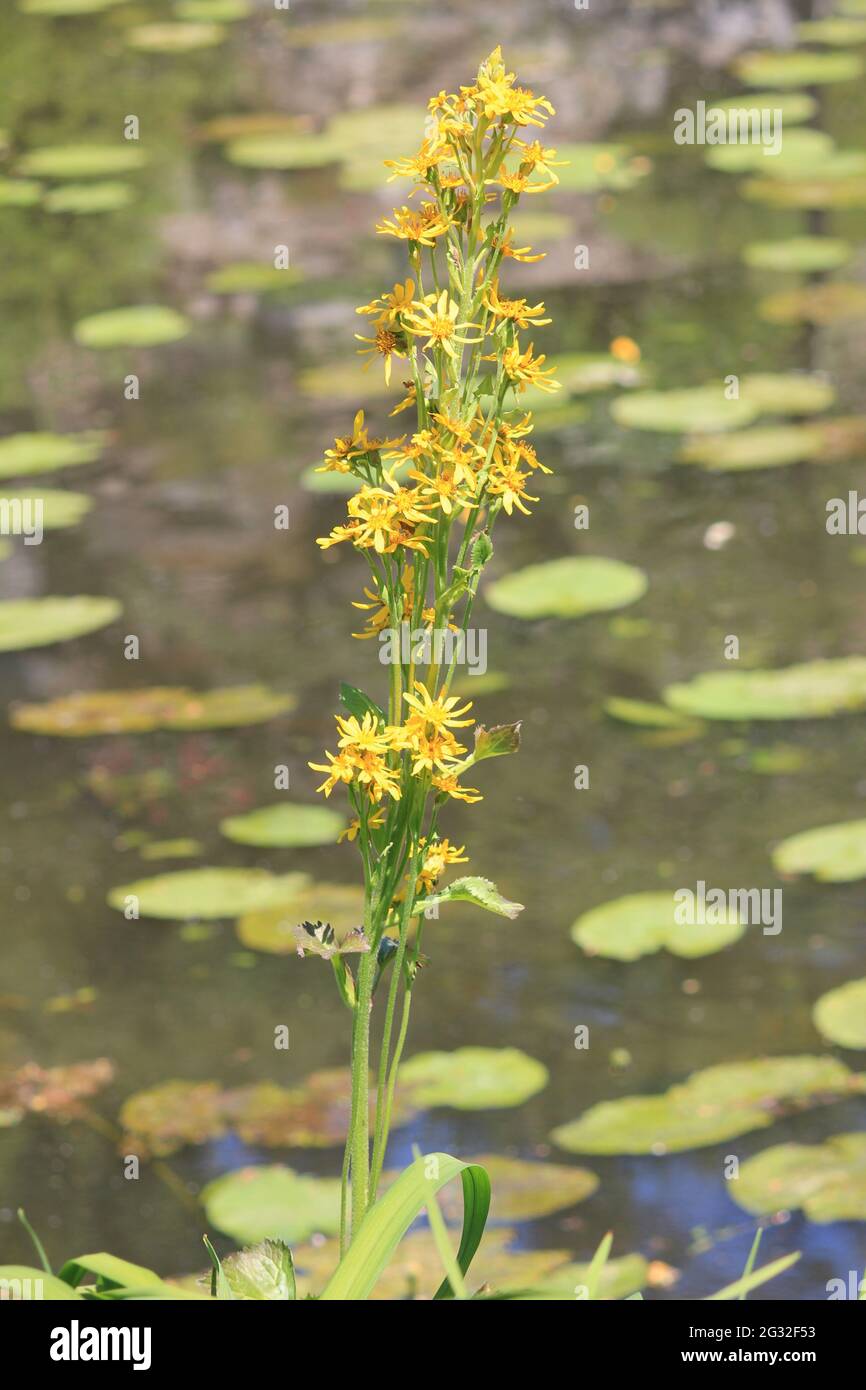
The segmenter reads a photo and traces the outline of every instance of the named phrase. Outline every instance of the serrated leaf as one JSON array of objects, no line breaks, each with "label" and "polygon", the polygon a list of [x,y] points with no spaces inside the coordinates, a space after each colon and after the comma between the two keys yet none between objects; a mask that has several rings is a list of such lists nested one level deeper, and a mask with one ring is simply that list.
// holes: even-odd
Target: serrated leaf
[{"label": "serrated leaf", "polygon": [[484,878],[471,876],[456,880],[440,892],[422,900],[416,904],[417,911],[448,902],[461,901],[469,902],[493,913],[514,919],[525,905],[510,901],[503,897],[492,882]]},{"label": "serrated leaf", "polygon": [[478,762],[486,758],[501,756],[517,752],[520,745],[521,720],[512,724],[493,726],[489,729],[482,725],[475,726],[475,744],[473,761]]},{"label": "serrated leaf", "polygon": [[294,1301],[296,1296],[293,1259],[290,1248],[282,1240],[266,1239],[257,1244],[228,1257],[222,1262],[221,1269],[233,1299],[243,1301]]}]

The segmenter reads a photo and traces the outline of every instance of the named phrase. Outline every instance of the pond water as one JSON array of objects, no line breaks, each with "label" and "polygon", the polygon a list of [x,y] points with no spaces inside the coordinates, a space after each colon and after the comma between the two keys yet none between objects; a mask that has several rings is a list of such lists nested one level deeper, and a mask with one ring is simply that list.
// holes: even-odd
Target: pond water
[{"label": "pond water", "polygon": [[[346,1031],[328,972],[313,961],[247,952],[228,920],[199,935],[153,919],[129,922],[105,904],[109,888],[151,874],[198,863],[306,870],[327,881],[357,881],[354,850],[246,850],[218,834],[222,817],[274,801],[274,766],[288,766],[292,797],[311,801],[316,778],[305,766],[329,742],[339,680],[385,688],[373,646],[349,637],[361,572],[352,554],[319,553],[314,541],[339,519],[341,499],[304,490],[300,477],[362,405],[383,425],[381,382],[330,379],[332,364],[352,361],[357,305],[405,275],[400,247],[372,231],[406,185],[347,186],[364,155],[290,172],[235,167],[204,127],[217,117],[262,111],[294,115],[315,131],[337,113],[415,104],[468,77],[497,41],[525,83],[554,101],[549,142],[617,142],[625,187],[559,192],[529,209],[554,219],[525,236],[549,254],[511,280],[553,314],[543,350],[604,353],[617,337],[639,344],[647,380],[665,390],[751,372],[828,371],[842,416],[863,409],[865,317],[809,328],[762,319],[761,298],[800,281],[742,264],[748,242],[830,233],[855,247],[845,280],[863,277],[866,205],[824,213],[776,208],[741,196],[742,176],[706,167],[703,149],[673,143],[673,111],[742,90],[729,65],[739,51],[790,38],[793,8],[730,6],[705,23],[688,5],[445,4],[293,5],[290,19],[263,3],[218,46],[181,54],[136,52],[124,40],[129,24],[168,16],[169,5],[133,3],[64,22],[4,10],[0,22],[0,119],[12,152],[96,137],[112,142],[134,113],[148,157],[128,208],[86,216],[4,206],[0,276],[0,431],[106,429],[109,441],[100,462],[37,481],[87,492],[95,504],[80,525],[15,550],[0,566],[0,598],[84,593],[118,598],[124,617],[89,637],[0,658],[3,707],[88,690],[181,684],[199,690],[259,680],[298,697],[295,712],[254,728],[56,740],[1,728],[0,889],[6,908],[0,983],[1,1060],[56,1065],[109,1055],[117,1075],[92,1108],[113,1119],[124,1096],[168,1078],[296,1084],[315,1069],[345,1064]],[[691,962],[661,951],[631,964],[585,956],[568,927],[586,909],[628,893],[697,883],[777,887],[770,846],[801,829],[866,814],[866,733],[862,717],[740,725],[716,723],[692,741],[672,742],[607,717],[601,703],[612,694],[657,701],[664,686],[722,666],[725,636],[738,635],[743,667],[774,667],[861,652],[866,631],[862,538],[826,534],[825,501],[857,487],[863,457],[719,474],[675,465],[680,437],[618,427],[605,390],[580,397],[584,410],[539,442],[552,468],[532,516],[499,527],[492,575],[576,552],[616,557],[647,572],[647,597],[620,615],[520,623],[479,604],[489,666],[509,683],[475,698],[485,723],[523,718],[523,750],[489,770],[480,806],[451,810],[447,834],[526,911],[514,923],[455,908],[429,929],[430,966],[417,993],[409,1049],[516,1046],[547,1064],[551,1083],[523,1107],[482,1112],[432,1111],[394,1134],[391,1159],[399,1165],[417,1144],[460,1154],[494,1152],[580,1163],[602,1179],[591,1200],[520,1230],[518,1242],[588,1256],[609,1228],[618,1254],[637,1250],[682,1272],[652,1298],[699,1298],[741,1272],[755,1224],[728,1196],[722,1157],[863,1128],[863,1099],[813,1109],[734,1142],[663,1157],[570,1158],[549,1144],[549,1131],[602,1099],[659,1091],[712,1063],[827,1050],[810,1018],[817,996],[863,972],[863,886],[787,882],[781,934],[750,928],[734,948]],[[113,1141],[91,1127],[31,1117],[0,1132],[0,1259],[30,1258],[13,1211],[21,1204],[56,1256],[104,1248],[172,1274],[200,1269],[202,1218],[145,1165],[138,1183],[125,1182]],[[758,1297],[823,1298],[826,1282],[865,1265],[861,1223],[811,1224],[797,1213],[765,1234],[762,1259],[801,1249],[801,1264]],[[86,314],[146,302],[173,306],[190,316],[193,332],[173,345],[98,354],[76,344],[72,326]],[[242,1164],[285,1160],[307,1173],[338,1174],[338,1149],[255,1150],[230,1137],[175,1154],[171,1168],[189,1189]],[[283,243],[302,279],[290,295],[213,293],[207,278],[228,262],[268,261]],[[814,125],[848,148],[866,149],[866,91],[859,81],[816,87]],[[136,836],[201,841],[199,859],[145,863]],[[49,1002],[85,988],[95,996],[59,1013]],[[290,1052],[273,1050],[274,1026],[290,1026]],[[589,531],[574,529],[577,504],[590,505]],[[290,508],[289,531],[273,528],[278,505]],[[139,400],[124,398],[128,374],[139,376]],[[128,634],[139,637],[139,661],[123,655]],[[574,787],[578,764],[590,767],[589,789]],[[579,1026],[590,1027],[589,1049],[573,1045]]]}]

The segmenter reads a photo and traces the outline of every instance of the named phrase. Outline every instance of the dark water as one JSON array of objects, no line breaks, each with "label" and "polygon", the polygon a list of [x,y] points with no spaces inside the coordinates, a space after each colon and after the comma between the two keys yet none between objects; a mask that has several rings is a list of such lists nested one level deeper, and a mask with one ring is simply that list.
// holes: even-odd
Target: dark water
[{"label": "dark water", "polygon": [[[738,260],[743,242],[803,231],[807,217],[743,202],[737,184],[670,140],[673,109],[737,88],[723,64],[739,48],[757,44],[760,7],[720,7],[710,28],[687,6],[616,6],[581,16],[564,4],[299,6],[292,23],[320,21],[330,13],[371,20],[369,35],[290,48],[268,5],[212,52],[173,56],[130,55],[120,39],[122,12],[59,24],[4,12],[0,24],[0,124],[24,147],[117,132],[125,115],[137,113],[151,161],[130,210],[86,219],[2,209],[0,424],[7,430],[107,427],[112,441],[102,464],[44,481],[90,492],[97,505],[81,527],[16,552],[0,571],[2,598],[85,592],[122,599],[122,622],[86,639],[0,660],[3,705],[85,689],[181,683],[201,688],[261,679],[298,694],[298,712],[259,729],[61,742],[1,731],[0,890],[6,909],[0,991],[27,1001],[0,1014],[3,1058],[51,1065],[109,1054],[118,1078],[97,1106],[110,1117],[126,1094],[166,1078],[294,1081],[345,1060],[345,1025],[327,973],[310,961],[244,955],[229,923],[195,944],[168,923],[128,923],[104,904],[108,888],[152,871],[118,837],[131,828],[202,839],[205,863],[311,868],[321,878],[354,881],[357,864],[350,850],[247,852],[218,836],[220,817],[273,800],[273,766],[288,763],[294,796],[312,795],[307,762],[327,741],[339,678],[370,687],[380,676],[372,648],[348,637],[361,572],[350,553],[321,557],[313,543],[340,515],[340,499],[305,494],[298,478],[364,400],[310,400],[299,373],[352,355],[355,306],[404,273],[399,249],[372,235],[373,222],[403,197],[341,191],[332,172],[246,173],[194,138],[203,120],[234,111],[279,110],[315,119],[381,102],[413,101],[465,79],[497,40],[525,80],[558,107],[550,140],[623,139],[654,171],[628,194],[562,195],[544,204],[569,218],[569,229],[523,280],[554,314],[544,348],[603,351],[617,334],[635,339],[660,386],[690,385],[743,370],[831,369],[842,414],[860,409],[866,380],[862,320],[814,334],[763,324],[755,308],[767,285]],[[543,1154],[548,1131],[602,1098],[656,1091],[713,1062],[823,1049],[809,1016],[818,994],[862,972],[863,888],[788,885],[782,935],[750,933],[732,950],[691,963],[660,954],[630,966],[582,957],[567,932],[579,912],[621,894],[692,881],[772,885],[768,847],[798,829],[864,814],[866,734],[862,718],[739,729],[721,725],[691,744],[652,747],[599,709],[611,692],[654,699],[663,685],[718,666],[724,635],[737,633],[747,665],[774,666],[861,651],[866,627],[857,544],[824,534],[825,500],[857,486],[860,462],[716,476],[672,467],[672,442],[615,429],[605,396],[588,398],[586,421],[543,442],[554,473],[532,518],[500,528],[494,571],[580,550],[641,565],[651,581],[636,628],[602,618],[521,625],[483,608],[491,667],[510,675],[510,689],[477,699],[484,720],[525,719],[523,752],[492,767],[481,806],[451,812],[447,833],[526,910],[517,924],[452,912],[430,931],[431,966],[417,995],[410,1047],[519,1046],[550,1067],[551,1085],[523,1108],[475,1115],[442,1110],[395,1134],[393,1160],[406,1159],[413,1142],[450,1151]],[[29,1258],[13,1209],[22,1204],[57,1256],[103,1247],[171,1273],[200,1267],[202,1215],[181,1208],[150,1171],[126,1184],[110,1143],[85,1128],[30,1119],[0,1135],[1,1258]],[[524,1242],[568,1248],[583,1259],[611,1226],[618,1254],[637,1249],[684,1270],[668,1297],[698,1297],[740,1273],[753,1227],[725,1193],[719,1147],[663,1158],[587,1160],[603,1181],[591,1201],[525,1232]],[[805,1257],[772,1296],[822,1298],[827,1280],[864,1267],[864,1233],[856,1223],[813,1226],[796,1217],[765,1236],[765,1258],[800,1249]],[[80,315],[134,302],[174,303],[196,321],[187,340],[149,353],[91,355],[74,345],[70,329]],[[294,301],[214,297],[204,276],[224,261],[267,258],[283,242],[309,283]],[[813,1112],[737,1142],[740,1158],[787,1139],[809,1142],[864,1125],[866,1105],[852,1102]],[[821,125],[849,147],[866,143],[866,96],[858,83],[822,93]],[[234,1140],[178,1155],[173,1168],[192,1184],[257,1158]],[[155,796],[103,804],[86,786],[98,766],[124,779],[155,773]],[[799,773],[765,776],[750,770],[749,752],[782,742],[806,754]],[[90,1011],[45,1014],[44,1001],[88,985],[99,991]],[[337,1173],[337,1151],[276,1154],[308,1172]],[[864,213],[830,217],[826,229],[863,243]],[[720,552],[702,544],[706,527],[723,519],[737,530]],[[591,502],[589,535],[573,531],[573,506]],[[291,1025],[292,1052],[273,1052],[273,1027]],[[141,401],[123,401],[125,372],[141,375]],[[574,244],[590,244],[593,269],[574,272]],[[123,660],[124,634],[141,637],[139,665]],[[291,532],[273,530],[273,507],[290,505]],[[574,791],[573,767],[591,765],[591,789]],[[574,1050],[577,1025],[590,1025],[591,1049]],[[714,1233],[704,1254],[691,1253],[698,1228]],[[628,1049],[631,1065],[614,1070],[613,1050]]]}]

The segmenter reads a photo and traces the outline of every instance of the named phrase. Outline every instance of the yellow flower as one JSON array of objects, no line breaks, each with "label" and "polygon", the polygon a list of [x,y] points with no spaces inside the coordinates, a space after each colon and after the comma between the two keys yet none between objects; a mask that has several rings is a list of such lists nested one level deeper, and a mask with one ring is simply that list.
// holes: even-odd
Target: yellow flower
[{"label": "yellow flower", "polygon": [[514,228],[509,228],[504,239],[493,238],[491,244],[494,250],[498,251],[502,259],[511,258],[521,263],[533,263],[545,258],[547,253],[534,253],[530,246],[516,248],[511,245],[514,234]]},{"label": "yellow flower", "polygon": [[359,334],[355,334],[356,339],[372,345],[366,348],[358,350],[358,354],[369,358],[365,368],[370,366],[375,357],[380,355],[384,360],[385,377],[386,383],[390,383],[391,369],[391,360],[393,356],[406,357],[404,340],[385,327],[379,327],[372,339]]},{"label": "yellow flower", "polygon": [[[502,369],[519,391],[530,384],[549,394],[561,388],[559,383],[551,379],[555,368],[544,368],[543,364],[547,359],[543,353],[534,359],[532,355],[534,344],[531,344],[525,352],[521,352],[519,344],[515,342],[502,353]],[[492,354],[483,360],[498,361],[497,354]]]},{"label": "yellow flower", "polygon": [[507,514],[511,515],[514,505],[526,515],[530,514],[529,509],[523,505],[523,499],[535,502],[539,499],[525,492],[525,483],[530,475],[521,471],[515,464],[502,463],[491,468],[487,484],[489,494],[501,496],[503,500],[502,505]]},{"label": "yellow flower", "polygon": [[482,795],[476,789],[461,787],[454,774],[442,774],[431,777],[431,785],[438,791],[443,794],[470,804],[477,802],[483,799]]},{"label": "yellow flower", "polygon": [[434,203],[424,203],[420,210],[413,210],[405,206],[394,210],[393,219],[384,219],[375,227],[378,233],[391,235],[422,246],[433,247],[437,238],[447,233],[451,222]]},{"label": "yellow flower", "polygon": [[434,841],[426,851],[424,860],[416,882],[416,894],[423,892],[428,893],[432,891],[442,874],[449,865],[468,862],[468,857],[464,855],[465,846],[455,847],[446,839]]},{"label": "yellow flower", "polygon": [[399,177],[412,177],[423,182],[428,181],[429,174],[444,160],[453,157],[452,151],[446,141],[437,133],[435,137],[424,140],[418,152],[413,156],[384,161],[385,166],[393,171],[388,180],[390,182]]},{"label": "yellow flower", "polygon": [[347,473],[351,471],[351,461],[370,452],[391,448],[401,443],[404,437],[387,440],[370,439],[366,430],[364,411],[359,409],[354,418],[352,435],[335,439],[334,448],[326,450],[324,456],[324,464],[315,471],[319,472],[332,471]]},{"label": "yellow flower", "polygon": [[[348,825],[339,835],[337,843],[342,843],[344,839],[352,842],[357,838],[361,823],[358,818],[353,818]],[[378,828],[385,824],[385,814],[380,808],[368,815],[367,824],[369,828]]]},{"label": "yellow flower", "polygon": [[357,548],[373,548],[379,553],[392,553],[400,546],[425,551],[426,539],[415,535],[416,528],[428,521],[418,490],[401,488],[392,478],[385,477],[392,491],[379,487],[364,486],[347,501],[348,521],[343,525],[335,527],[327,537],[317,539],[317,544],[324,549],[344,541],[351,541]]},{"label": "yellow flower", "polygon": [[403,698],[413,712],[407,719],[405,727],[411,731],[427,732],[427,725],[436,730],[464,727],[472,725],[475,720],[459,718],[472,708],[472,701],[458,709],[459,697],[455,696],[445,697],[443,688],[437,696],[432,696],[426,686],[419,680],[414,683],[416,694],[405,692]]},{"label": "yellow flower", "polygon": [[[353,633],[352,636],[362,640],[374,637],[391,625],[391,616],[389,604],[383,596],[365,587],[363,591],[370,602],[353,601],[352,606],[360,610],[369,612],[370,616],[366,620],[365,626],[366,630],[360,633]],[[410,565],[404,569],[401,582],[403,593],[401,615],[402,621],[411,622],[414,609],[414,568]]]},{"label": "yellow flower", "polygon": [[340,736],[338,742],[339,751],[336,757],[326,750],[327,764],[309,763],[310,768],[328,773],[325,781],[317,790],[328,796],[338,781],[357,784],[377,804],[385,794],[396,800],[400,799],[399,778],[386,761],[392,747],[392,731],[368,712],[360,722],[355,716],[334,716]]},{"label": "yellow flower", "polygon": [[545,97],[536,98],[531,91],[514,87],[515,74],[506,72],[502,59],[501,49],[498,45],[479,68],[475,88],[461,89],[473,97],[476,106],[489,119],[499,117],[522,126],[529,125],[540,127],[546,122],[548,114],[554,114],[554,108]]},{"label": "yellow flower", "polygon": [[484,296],[483,303],[496,318],[514,323],[517,328],[524,329],[530,325],[541,326],[551,323],[552,319],[539,317],[545,313],[545,305],[541,303],[530,307],[525,299],[509,299],[500,297],[498,277],[488,288]]},{"label": "yellow flower", "polygon": [[466,330],[481,327],[475,323],[458,323],[459,305],[450,298],[447,291],[443,290],[438,297],[434,294],[429,295],[411,311],[407,312],[404,320],[407,331],[418,337],[427,338],[423,345],[427,349],[441,347],[455,360],[457,355],[454,344],[464,344],[481,341],[481,336],[466,335]]},{"label": "yellow flower", "polygon": [[[413,470],[408,475],[419,482],[418,491],[423,498],[428,498],[438,505],[446,516],[450,516],[455,507],[460,511],[472,504],[472,496],[463,496],[460,491],[461,482],[454,469],[444,468],[431,477],[421,472]],[[475,489],[475,476],[470,473],[468,486],[471,494]]]},{"label": "yellow flower", "polygon": [[356,314],[373,315],[373,327],[391,326],[399,322],[400,316],[413,306],[415,283],[410,277],[402,284],[398,283],[394,285],[392,292],[386,293],[367,304],[356,308]]}]

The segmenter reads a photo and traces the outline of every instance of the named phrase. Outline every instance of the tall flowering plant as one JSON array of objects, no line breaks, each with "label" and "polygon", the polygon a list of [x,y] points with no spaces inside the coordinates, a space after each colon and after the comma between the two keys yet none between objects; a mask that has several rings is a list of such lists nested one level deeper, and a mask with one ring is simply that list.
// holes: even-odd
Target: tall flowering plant
[{"label": "tall flowering plant", "polygon": [[[481,573],[492,554],[491,532],[501,511],[528,513],[533,474],[548,471],[531,445],[532,414],[520,404],[525,388],[558,389],[543,354],[536,354],[531,330],[547,325],[544,305],[506,296],[499,283],[503,262],[541,260],[529,247],[516,247],[510,215],[522,195],[539,193],[557,184],[555,153],[534,136],[554,110],[548,101],[517,85],[497,49],[481,64],[473,84],[430,99],[427,135],[416,155],[387,162],[392,179],[411,179],[413,204],[399,207],[375,229],[406,244],[409,277],[356,311],[370,322],[360,353],[383,364],[388,381],[396,361],[407,391],[391,416],[414,412],[414,432],[389,439],[372,438],[360,410],[350,432],[325,453],[322,470],[354,475],[359,488],[348,500],[346,520],[317,542],[323,548],[349,543],[369,564],[364,596],[353,605],[366,615],[360,638],[393,638],[387,710],[353,687],[343,685],[335,751],[309,766],[325,774],[320,793],[344,786],[354,815],[347,835],[361,850],[365,893],[363,924],[340,938],[327,923],[305,923],[297,929],[298,948],[330,959],[342,999],[352,1014],[352,1104],[343,1171],[342,1250],[355,1236],[380,1184],[397,1078],[422,951],[424,917],[443,902],[461,898],[510,916],[516,912],[485,878],[462,878],[439,890],[440,875],[468,858],[439,829],[450,800],[477,803],[482,794],[463,779],[482,760],[517,750],[520,726],[474,727],[470,750],[471,706],[449,693]],[[371,1097],[371,1018],[376,995],[385,994],[375,1089]]]}]

